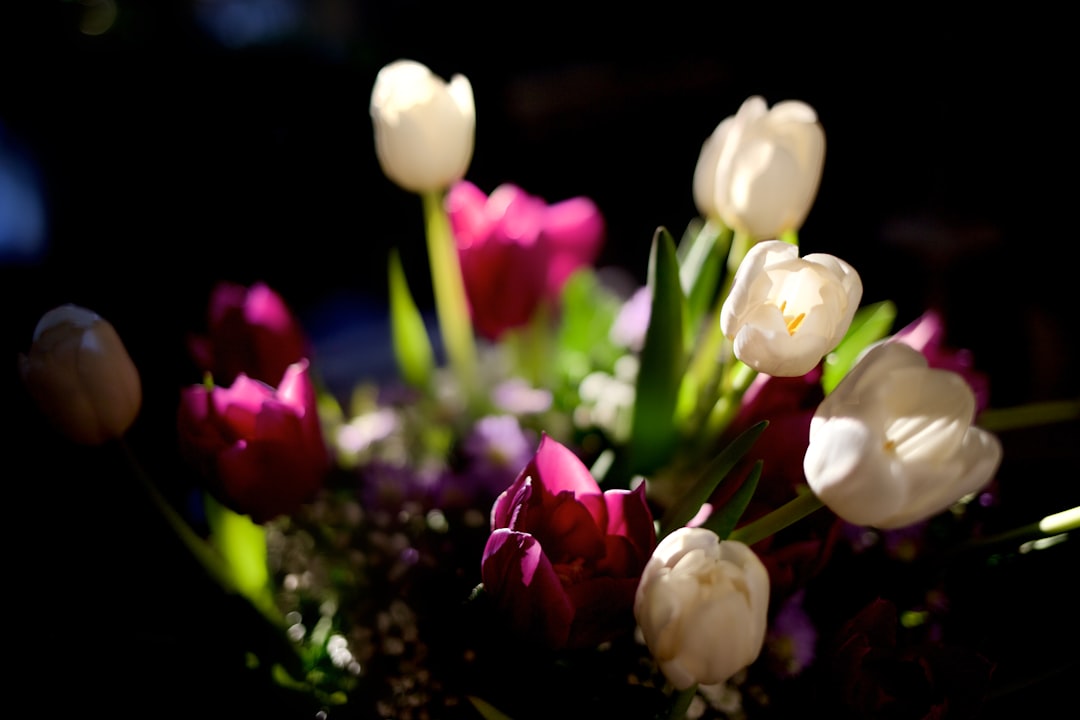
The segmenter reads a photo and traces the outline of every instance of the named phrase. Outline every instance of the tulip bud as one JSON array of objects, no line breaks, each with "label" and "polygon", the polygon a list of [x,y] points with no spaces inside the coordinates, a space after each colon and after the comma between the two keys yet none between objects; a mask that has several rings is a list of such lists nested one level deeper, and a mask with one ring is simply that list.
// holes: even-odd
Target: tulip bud
[{"label": "tulip bud", "polygon": [[28,355],[19,355],[19,368],[23,381],[41,410],[56,427],[73,441],[87,445],[97,445],[122,436],[131,426],[140,409],[142,396],[139,375],[118,334],[110,323],[91,311],[68,303],[43,314],[33,333],[33,341]]},{"label": "tulip bud", "polygon": [[754,96],[744,102],[737,113],[721,122],[703,145],[695,171],[693,185],[695,203],[703,216],[721,219],[727,225],[756,239],[770,239],[801,226],[815,198],[823,169],[825,142],[823,130],[812,107],[800,101],[784,101],[768,109],[763,97]]},{"label": "tulip bud", "polygon": [[976,492],[988,483],[996,471],[1002,455],[1001,443],[993,434],[972,425],[976,401],[972,389],[957,372],[928,367],[926,358],[918,351],[902,343],[887,343],[871,348],[820,405],[811,422],[809,444],[803,462],[808,485],[827,507],[850,524],[888,529],[906,527],[941,512],[967,494]]},{"label": "tulip bud", "polygon": [[400,60],[383,67],[377,75],[370,102],[370,111],[373,122],[377,156],[384,174],[403,189],[418,193],[444,190],[464,175],[471,161],[475,136],[475,110],[472,88],[467,78],[461,74],[453,76],[449,84],[433,74],[426,66],[414,61]]},{"label": "tulip bud", "polygon": [[712,530],[684,527],[670,534],[659,543],[645,567],[635,597],[634,614],[648,647],[663,673],[676,689],[684,690],[697,683],[709,685],[723,682],[756,660],[764,644],[769,600],[769,577],[766,568],[749,547],[737,541],[722,541]]},{"label": "tulip bud", "polygon": [[730,293],[721,309],[721,329],[725,336],[734,341],[734,352],[737,358],[759,372],[774,376],[795,377],[811,371],[827,353],[835,349],[847,332],[862,297],[862,284],[858,273],[847,263],[831,255],[816,252],[799,259],[797,247],[782,241],[764,241],[751,248],[737,270]]}]

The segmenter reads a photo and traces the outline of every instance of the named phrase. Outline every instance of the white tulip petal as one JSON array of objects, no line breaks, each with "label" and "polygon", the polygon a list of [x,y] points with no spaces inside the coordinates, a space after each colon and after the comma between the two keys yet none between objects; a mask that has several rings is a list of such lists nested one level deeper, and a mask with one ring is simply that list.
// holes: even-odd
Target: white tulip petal
[{"label": "white tulip petal", "polygon": [[995,436],[971,425],[975,404],[973,392],[957,373],[928,367],[923,354],[903,344],[885,344],[874,347],[861,359],[819,407],[811,422],[809,446],[804,457],[804,470],[810,488],[834,513],[853,524],[893,529],[920,522],[944,510],[964,496],[980,489],[991,479],[1001,460],[1001,444]]},{"label": "white tulip petal", "polygon": [[375,136],[376,155],[386,176],[406,190],[420,192],[444,189],[464,175],[471,161],[475,137],[475,109],[471,85],[465,76],[455,75],[448,84],[422,64],[406,60],[389,64],[379,71],[372,93],[370,108]]},{"label": "white tulip petal", "polygon": [[646,642],[663,673],[676,688],[685,689],[697,683],[712,684],[724,681],[756,659],[763,645],[769,600],[769,580],[767,570],[751,549],[741,543],[720,540],[712,531],[700,528],[681,528],[662,540],[647,563],[637,590],[634,613]]},{"label": "white tulip petal", "polygon": [[797,101],[780,102],[770,110],[761,96],[747,98],[736,113],[720,124],[703,146],[695,172],[694,195],[699,211],[710,217],[718,217],[730,227],[757,239],[773,238],[801,226],[817,193],[824,161],[824,134],[813,109],[807,104]]},{"label": "white tulip petal", "polygon": [[812,370],[826,354],[835,348],[847,332],[862,295],[861,280],[853,268],[843,260],[819,253],[799,259],[797,247],[781,241],[766,241],[757,244],[748,252],[735,275],[729,295],[722,307],[720,321],[721,330],[733,343],[736,357],[759,372],[776,376],[801,376]]}]

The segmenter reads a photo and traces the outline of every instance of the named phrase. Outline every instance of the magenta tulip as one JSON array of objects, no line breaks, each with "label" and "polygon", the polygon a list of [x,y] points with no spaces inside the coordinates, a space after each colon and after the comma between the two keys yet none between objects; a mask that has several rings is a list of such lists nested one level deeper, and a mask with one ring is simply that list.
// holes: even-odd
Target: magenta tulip
[{"label": "magenta tulip", "polygon": [[190,338],[189,349],[199,369],[211,373],[216,383],[231,383],[241,372],[249,378],[272,384],[280,380],[289,365],[310,355],[308,341],[295,317],[280,295],[264,283],[256,283],[249,288],[235,283],[221,282],[212,291],[209,304],[208,335]]},{"label": "magenta tulip", "polygon": [[316,408],[316,395],[305,360],[288,367],[277,389],[240,374],[230,387],[191,386],[182,391],[178,414],[178,427],[181,450],[203,473],[210,491],[226,506],[261,523],[295,510],[317,492],[329,467],[329,454],[323,438]]},{"label": "magenta tulip", "polygon": [[496,501],[491,512],[492,533],[483,552],[481,571],[484,588],[517,635],[553,649],[595,646],[634,628],[633,605],[639,577],[657,542],[653,519],[645,499],[644,484],[633,491],[611,490],[603,493],[583,463],[570,449],[544,434],[535,454],[511,485]]},{"label": "magenta tulip", "polygon": [[493,341],[508,330],[528,324],[542,302],[555,303],[567,279],[574,271],[595,261],[603,241],[605,225],[596,205],[588,198],[578,197],[551,205],[513,185],[503,184],[488,197],[472,183],[461,181],[451,187],[446,200],[447,213],[458,248],[463,280],[476,333]]}]

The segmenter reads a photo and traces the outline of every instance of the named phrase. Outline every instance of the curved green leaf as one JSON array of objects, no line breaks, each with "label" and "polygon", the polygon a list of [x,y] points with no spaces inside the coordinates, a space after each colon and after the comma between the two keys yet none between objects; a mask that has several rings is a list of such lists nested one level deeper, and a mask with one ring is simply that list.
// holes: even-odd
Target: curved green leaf
[{"label": "curved green leaf", "polygon": [[678,438],[674,415],[685,365],[684,332],[683,324],[685,299],[681,287],[674,240],[666,228],[660,227],[655,233],[650,257],[648,282],[652,292],[651,314],[641,354],[631,426],[629,449],[632,471],[646,475],[667,462]]},{"label": "curved green leaf", "polygon": [[416,387],[425,388],[430,383],[435,364],[433,351],[423,319],[409,290],[398,252],[395,248],[390,254],[389,267],[389,305],[391,322],[392,342],[399,370],[405,381]]},{"label": "curved green leaf", "polygon": [[710,462],[698,479],[679,500],[666,511],[661,519],[659,537],[665,536],[674,530],[686,525],[698,512],[727,474],[748,451],[768,425],[768,421],[763,420],[744,431]]},{"label": "curved green leaf", "polygon": [[850,369],[859,355],[865,348],[889,334],[896,316],[896,306],[892,301],[886,300],[859,309],[856,313],[846,335],[837,348],[826,356],[822,371],[822,386],[825,393],[831,392]]},{"label": "curved green leaf", "polygon": [[714,511],[702,525],[704,528],[712,530],[723,540],[728,538],[748,506],[757,487],[762,471],[764,462],[758,459],[747,478],[724,506]]}]

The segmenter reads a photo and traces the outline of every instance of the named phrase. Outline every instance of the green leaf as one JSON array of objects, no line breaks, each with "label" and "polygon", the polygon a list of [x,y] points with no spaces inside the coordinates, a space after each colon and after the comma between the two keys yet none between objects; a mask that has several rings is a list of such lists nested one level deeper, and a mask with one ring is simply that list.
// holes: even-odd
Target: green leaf
[{"label": "green leaf", "polygon": [[827,355],[823,364],[822,377],[822,386],[825,393],[831,392],[850,369],[859,355],[865,348],[889,334],[896,316],[895,304],[887,300],[860,308],[856,313],[845,337],[834,351]]},{"label": "green leaf", "polygon": [[674,240],[667,230],[661,226],[654,236],[649,266],[649,283],[652,293],[652,303],[649,323],[640,357],[629,447],[631,471],[646,475],[667,462],[678,438],[674,416],[685,366],[684,331],[683,323],[685,299],[680,285]]},{"label": "green leaf", "polygon": [[430,383],[435,365],[433,352],[424,322],[409,290],[397,249],[393,249],[390,254],[389,267],[390,316],[393,347],[398,366],[404,380],[415,387],[426,388]]},{"label": "green leaf", "polygon": [[255,522],[248,516],[237,513],[218,502],[208,493],[204,493],[205,512],[210,531],[210,540],[224,560],[235,588],[246,597],[256,602],[264,600],[263,596],[269,592],[269,573],[267,560],[266,531],[263,526]]},{"label": "green leaf", "polygon": [[723,507],[715,510],[701,526],[713,530],[722,540],[728,538],[748,506],[757,487],[763,468],[763,460],[758,460],[744,482]]},{"label": "green leaf", "polygon": [[698,512],[727,474],[748,451],[768,425],[768,421],[763,420],[744,431],[710,462],[698,479],[681,498],[666,511],[661,519],[659,534],[661,538],[674,530],[685,526]]},{"label": "green leaf", "polygon": [[701,321],[709,311],[718,292],[719,282],[723,272],[727,251],[730,246],[732,235],[730,230],[708,223],[699,227],[696,234],[684,236],[679,248],[680,278],[683,290],[687,298],[687,318],[692,340],[694,340]]},{"label": "green leaf", "polygon": [[509,716],[497,709],[489,703],[475,696],[467,696],[470,702],[485,720],[512,720]]}]

